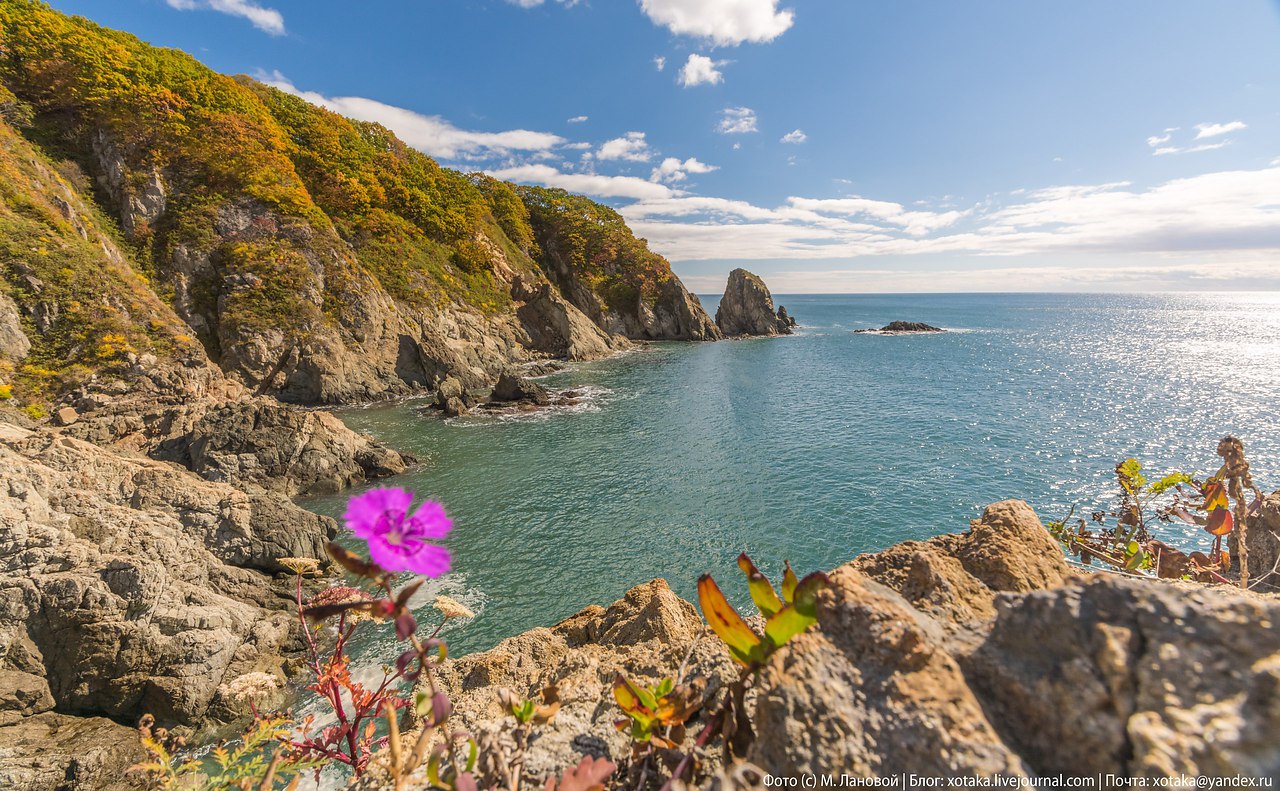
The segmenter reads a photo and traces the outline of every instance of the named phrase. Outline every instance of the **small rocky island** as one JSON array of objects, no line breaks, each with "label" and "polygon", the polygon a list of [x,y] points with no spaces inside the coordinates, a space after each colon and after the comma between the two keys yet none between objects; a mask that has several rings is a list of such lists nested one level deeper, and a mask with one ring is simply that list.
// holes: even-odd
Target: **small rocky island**
[{"label": "small rocky island", "polygon": [[768,288],[758,276],[739,267],[730,273],[725,291],[716,314],[716,324],[725,336],[767,336],[792,333],[797,321],[788,314],[785,308],[780,306],[775,310],[773,300]]},{"label": "small rocky island", "polygon": [[903,321],[894,321],[878,329],[872,328],[855,330],[856,333],[897,334],[920,333],[938,333],[947,332],[944,329],[924,323]]}]

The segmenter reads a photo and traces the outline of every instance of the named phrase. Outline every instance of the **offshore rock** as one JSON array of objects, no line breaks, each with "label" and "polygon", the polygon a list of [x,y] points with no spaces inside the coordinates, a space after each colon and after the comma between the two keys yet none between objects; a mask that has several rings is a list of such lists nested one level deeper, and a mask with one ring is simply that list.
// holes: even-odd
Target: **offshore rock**
[{"label": "offshore rock", "polygon": [[908,334],[913,333],[938,333],[945,332],[945,330],[925,323],[902,321],[894,321],[878,329],[872,328],[855,330],[856,333]]},{"label": "offshore rock", "polygon": [[785,312],[776,310],[768,288],[760,278],[744,269],[738,268],[730,273],[726,288],[716,314],[716,323],[725,336],[764,336],[791,333],[794,322]]},{"label": "offshore rock", "polygon": [[545,406],[551,404],[551,397],[547,390],[539,384],[526,377],[521,376],[507,370],[501,374],[490,396],[490,401],[501,403],[520,402],[533,404],[539,406]]}]

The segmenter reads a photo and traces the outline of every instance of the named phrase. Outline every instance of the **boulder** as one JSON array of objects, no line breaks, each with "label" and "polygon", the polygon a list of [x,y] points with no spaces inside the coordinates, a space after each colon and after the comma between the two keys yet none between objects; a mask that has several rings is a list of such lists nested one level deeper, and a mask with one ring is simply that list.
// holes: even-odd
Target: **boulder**
[{"label": "boulder", "polygon": [[539,384],[528,378],[506,370],[501,374],[490,395],[490,401],[499,403],[522,402],[542,406],[551,404],[551,397],[547,390]]},{"label": "boulder", "polygon": [[46,712],[0,728],[0,788],[28,791],[140,791],[148,786],[142,774],[128,771],[133,766],[148,759],[136,730],[101,717],[78,717]]},{"label": "boulder", "polygon": [[1106,574],[1073,577],[1061,588],[998,598],[996,621],[980,647],[962,662],[994,723],[1031,769],[1043,776],[1113,774],[1130,777],[1280,777],[1280,749],[1273,736],[1280,731],[1280,613],[1280,601],[1226,586],[1132,579]]},{"label": "boulder", "polygon": [[468,414],[469,408],[467,401],[469,397],[460,380],[453,376],[448,376],[438,385],[436,397],[433,405],[447,416],[454,417]]},{"label": "boulder", "polygon": [[53,422],[58,426],[64,427],[69,426],[77,422],[79,415],[77,411],[72,407],[64,407],[57,410],[53,416]]},{"label": "boulder", "polygon": [[43,676],[18,670],[0,669],[0,726],[10,725],[25,717],[51,710],[54,706],[54,701],[47,682]]},{"label": "boulder", "polygon": [[716,314],[716,324],[725,336],[762,336],[782,334],[790,334],[794,325],[790,317],[776,311],[768,288],[760,278],[744,269],[738,268],[730,273],[727,285]]},{"label": "boulder", "polygon": [[1063,554],[1031,508],[1023,501],[1009,500],[987,506],[981,518],[973,520],[967,533],[942,535],[923,541],[905,541],[881,552],[861,555],[848,565],[899,593],[915,608],[934,617],[948,630],[986,621],[995,615],[994,601],[998,592],[1024,592],[1058,586],[1071,574]]}]

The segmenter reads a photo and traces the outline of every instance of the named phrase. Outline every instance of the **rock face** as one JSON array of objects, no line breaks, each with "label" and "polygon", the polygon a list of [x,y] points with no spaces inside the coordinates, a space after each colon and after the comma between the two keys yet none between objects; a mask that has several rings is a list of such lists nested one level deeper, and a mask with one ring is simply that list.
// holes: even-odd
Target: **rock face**
[{"label": "rock face", "polygon": [[0,358],[15,362],[24,359],[32,346],[23,330],[18,305],[6,294],[0,291]]},{"label": "rock face", "polygon": [[725,336],[764,336],[791,333],[795,323],[782,307],[776,310],[768,288],[760,278],[744,269],[738,268],[730,273],[727,285],[716,314],[716,324]]},{"label": "rock face", "polygon": [[296,619],[278,608],[284,600],[263,571],[282,571],[274,559],[281,556],[323,557],[323,544],[336,530],[333,521],[302,510],[277,493],[249,494],[221,483],[209,482],[168,463],[118,454],[69,436],[0,425],[0,573],[0,669],[20,690],[4,704],[6,711],[29,715],[47,708],[50,697],[59,713],[133,720],[148,711],[163,722],[193,724],[201,720],[216,701],[218,684],[248,671],[278,671]]}]

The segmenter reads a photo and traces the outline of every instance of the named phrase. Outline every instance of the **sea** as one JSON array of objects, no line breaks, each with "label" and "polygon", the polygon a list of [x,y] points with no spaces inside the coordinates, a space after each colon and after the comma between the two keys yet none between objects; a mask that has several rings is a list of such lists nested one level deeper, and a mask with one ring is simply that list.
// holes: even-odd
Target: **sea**
[{"label": "sea", "polygon": [[[1009,498],[1026,499],[1045,521],[1107,508],[1116,502],[1115,463],[1137,457],[1153,476],[1176,470],[1204,476],[1217,469],[1216,442],[1227,433],[1242,437],[1259,486],[1280,489],[1280,293],[1105,295],[1059,294],[776,295],[800,324],[794,336],[702,343],[654,343],[606,360],[579,364],[540,380],[549,389],[578,391],[578,404],[528,413],[443,419],[422,398],[339,411],[344,422],[424,461],[405,475],[335,496],[302,501],[305,507],[340,518],[348,496],[374,486],[398,486],[443,503],[452,518],[453,572],[428,584],[415,598],[423,623],[432,624],[431,598],[442,592],[469,604],[478,617],[450,623],[445,635],[453,655],[481,650],[531,627],[552,625],[590,604],[608,605],[636,584],[662,576],[679,594],[692,599],[698,576],[709,571],[741,602],[748,602],[735,558],[745,551],[772,577],[788,559],[799,573],[836,567],[856,556],[904,541],[964,530],[987,504]],[[398,653],[389,629],[374,630],[356,650],[358,661],[375,666]],[[1207,549],[1210,537],[1196,526],[1159,524],[1157,536],[1178,547]],[[945,328],[945,333],[893,336],[853,332],[895,320],[922,321]],[[719,297],[701,297],[712,316]]]}]

